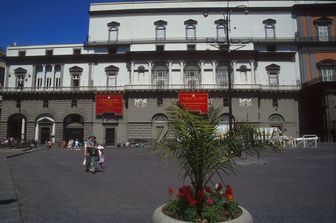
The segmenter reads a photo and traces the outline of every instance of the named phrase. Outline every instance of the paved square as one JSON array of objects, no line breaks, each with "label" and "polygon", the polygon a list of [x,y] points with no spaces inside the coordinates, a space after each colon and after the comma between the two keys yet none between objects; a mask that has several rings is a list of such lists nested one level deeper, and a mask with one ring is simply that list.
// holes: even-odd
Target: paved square
[{"label": "paved square", "polygon": [[[106,149],[106,171],[95,174],[84,173],[82,164],[83,156],[81,151],[63,151],[59,149],[45,150],[14,157],[7,160],[17,191],[18,199],[24,222],[103,222],[128,223],[151,222],[151,215],[155,208],[167,201],[167,187],[172,185],[175,189],[181,184],[178,179],[178,167],[172,163],[159,159],[157,154],[153,153],[146,149]],[[253,216],[256,223],[312,223],[335,222],[336,194],[336,148],[313,149],[289,150],[281,154],[266,154],[261,156],[261,162],[241,162],[238,176],[223,177],[228,183],[233,185],[234,192],[240,204],[248,209]]]}]

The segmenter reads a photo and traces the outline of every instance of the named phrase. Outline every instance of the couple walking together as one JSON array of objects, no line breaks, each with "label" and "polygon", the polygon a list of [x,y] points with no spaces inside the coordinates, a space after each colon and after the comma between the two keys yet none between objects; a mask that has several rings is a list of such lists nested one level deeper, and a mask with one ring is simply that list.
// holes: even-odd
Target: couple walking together
[{"label": "couple walking together", "polygon": [[103,153],[104,148],[103,146],[98,144],[96,141],[96,137],[94,136],[90,136],[88,140],[85,142],[84,151],[84,158],[83,165],[85,165],[85,170],[86,172],[90,172],[94,174],[98,169],[103,169],[104,155],[104,151]]}]

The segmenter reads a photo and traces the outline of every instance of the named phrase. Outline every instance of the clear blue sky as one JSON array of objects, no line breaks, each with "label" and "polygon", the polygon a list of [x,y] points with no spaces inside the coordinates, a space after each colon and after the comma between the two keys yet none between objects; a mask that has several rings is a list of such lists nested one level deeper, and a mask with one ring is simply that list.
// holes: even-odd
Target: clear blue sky
[{"label": "clear blue sky", "polygon": [[88,21],[89,17],[88,12],[90,3],[101,2],[130,1],[128,0],[0,0],[0,47],[5,48],[14,42],[18,45],[29,45],[52,44],[75,43],[83,43],[86,39],[88,32]]}]

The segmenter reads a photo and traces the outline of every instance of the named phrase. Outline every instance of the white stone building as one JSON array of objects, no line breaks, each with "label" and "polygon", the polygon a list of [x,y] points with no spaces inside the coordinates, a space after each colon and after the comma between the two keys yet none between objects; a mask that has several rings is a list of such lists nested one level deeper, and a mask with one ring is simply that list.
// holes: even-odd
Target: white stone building
[{"label": "white stone building", "polygon": [[[41,143],[49,137],[56,143],[64,139],[77,138],[81,140],[94,133],[100,141],[112,146],[124,142],[135,142],[150,143],[159,129],[163,128],[166,121],[165,108],[178,99],[180,94],[193,92],[196,98],[200,93],[206,93],[210,102],[223,110],[223,125],[228,125],[230,100],[232,104],[232,119],[234,123],[247,122],[266,127],[277,126],[287,135],[295,137],[299,134],[298,101],[298,92],[300,88],[300,69],[295,35],[298,28],[293,8],[297,4],[313,4],[310,1],[151,1],[149,2],[130,2],[96,3],[90,5],[88,39],[83,44],[59,45],[15,46],[7,48],[5,80],[1,92],[3,98],[0,131],[0,138],[13,137],[28,140],[33,139]],[[231,75],[231,90],[229,86],[229,75]]]}]

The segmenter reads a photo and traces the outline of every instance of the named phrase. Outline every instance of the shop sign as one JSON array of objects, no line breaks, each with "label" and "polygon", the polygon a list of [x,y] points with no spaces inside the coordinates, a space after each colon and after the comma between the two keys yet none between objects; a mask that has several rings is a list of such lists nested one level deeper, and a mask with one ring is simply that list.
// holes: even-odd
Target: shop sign
[{"label": "shop sign", "polygon": [[123,96],[121,95],[115,95],[111,94],[113,95],[96,95],[96,115],[99,116],[103,116],[103,114],[114,114],[114,116],[122,116],[123,110]]},{"label": "shop sign", "polygon": [[198,112],[202,114],[207,114],[208,112],[208,93],[206,92],[180,92],[179,95],[179,102],[186,110],[194,112]]}]

